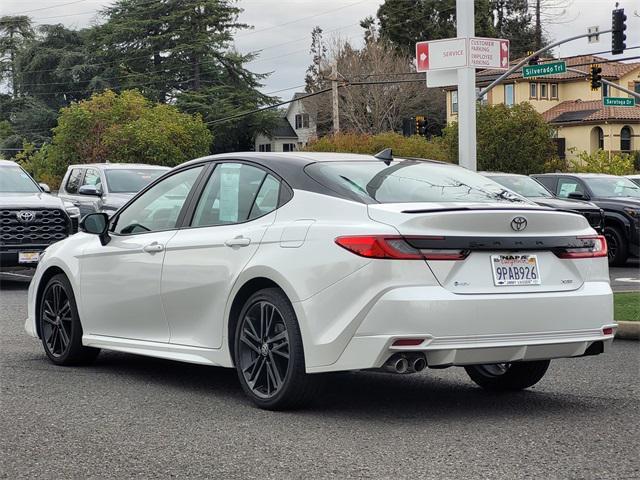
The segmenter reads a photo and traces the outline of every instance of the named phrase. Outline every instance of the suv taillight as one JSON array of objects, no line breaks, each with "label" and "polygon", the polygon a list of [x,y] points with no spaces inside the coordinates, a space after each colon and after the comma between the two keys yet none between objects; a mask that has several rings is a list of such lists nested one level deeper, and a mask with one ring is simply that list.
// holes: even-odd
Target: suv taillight
[{"label": "suv taillight", "polygon": [[357,255],[368,258],[385,259],[412,260],[462,260],[466,258],[469,252],[465,250],[449,249],[417,249],[408,244],[402,236],[370,235],[365,236],[343,236],[335,239],[336,244]]},{"label": "suv taillight", "polygon": [[605,237],[601,235],[593,236],[577,237],[578,240],[594,240],[590,245],[586,245],[582,247],[568,248],[555,252],[558,257],[562,259],[594,258],[599,257],[606,257],[608,253],[607,245]]}]

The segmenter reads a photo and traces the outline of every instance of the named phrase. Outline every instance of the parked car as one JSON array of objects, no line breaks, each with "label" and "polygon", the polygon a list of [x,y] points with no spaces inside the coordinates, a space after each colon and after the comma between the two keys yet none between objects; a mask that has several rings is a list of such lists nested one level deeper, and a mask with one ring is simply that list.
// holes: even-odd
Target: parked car
[{"label": "parked car", "polygon": [[604,236],[596,236],[584,216],[543,208],[521,198],[489,179],[453,164],[393,158],[386,152],[379,155],[304,153],[240,153],[209,156],[180,165],[145,189],[110,219],[103,213],[90,214],[81,221],[82,232],[48,249],[29,288],[27,332],[41,338],[45,353],[54,364],[64,365],[92,361],[101,348],[208,365],[235,367],[245,394],[261,408],[281,409],[299,406],[318,394],[318,373],[380,368],[397,374],[417,372],[429,367],[463,366],[474,383],[491,390],[520,390],[541,380],[551,359],[600,354],[609,346],[615,333]]},{"label": "parked car", "polygon": [[635,174],[633,175],[627,175],[626,178],[627,178],[636,184],[640,186],[640,174]]},{"label": "parked car", "polygon": [[584,216],[592,227],[599,233],[603,233],[604,229],[604,211],[596,205],[590,202],[580,200],[566,199],[560,199],[540,183],[530,177],[523,175],[507,173],[489,172],[479,172],[483,175],[493,180],[507,188],[539,205],[550,207],[557,209],[576,212]]},{"label": "parked car", "polygon": [[168,171],[168,167],[139,164],[104,163],[105,164],[82,164],[69,166],[61,184],[58,196],[63,199],[72,203],[80,209],[81,216],[91,213],[100,212],[106,213],[110,216],[122,206],[139,191],[153,181]]},{"label": "parked car", "polygon": [[596,174],[541,174],[532,176],[561,198],[567,198],[592,201],[605,211],[605,236],[607,240],[610,264],[620,266],[625,264],[629,256],[639,257],[640,253],[640,187],[627,178],[612,175]]},{"label": "parked car", "polygon": [[77,231],[79,218],[79,211],[75,206],[49,194],[49,187],[45,184],[39,184],[15,162],[0,159],[0,269],[21,266],[32,266],[37,263],[43,250],[55,242],[62,240]]}]

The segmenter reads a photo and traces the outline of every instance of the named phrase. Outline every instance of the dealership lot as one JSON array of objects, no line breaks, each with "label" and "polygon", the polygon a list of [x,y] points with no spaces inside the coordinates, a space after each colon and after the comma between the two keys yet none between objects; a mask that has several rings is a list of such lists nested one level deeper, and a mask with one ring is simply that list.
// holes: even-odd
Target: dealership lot
[{"label": "dealership lot", "polygon": [[[0,349],[1,420],[0,477],[185,477],[272,478],[381,477],[466,478],[488,476],[495,478],[633,478],[640,475],[635,449],[640,421],[640,370],[640,350],[636,342],[616,341],[611,352],[601,356],[577,360],[554,360],[547,376],[530,391],[508,395],[491,395],[474,386],[461,369],[429,370],[413,377],[374,373],[329,375],[324,397],[308,410],[291,413],[274,413],[257,410],[244,398],[233,370],[195,366],[104,351],[93,366],[81,368],[54,367],[46,359],[38,342],[23,333],[27,282],[4,279],[0,292],[0,323],[3,333]],[[633,265],[621,273],[621,278],[630,277],[637,269]]]}]

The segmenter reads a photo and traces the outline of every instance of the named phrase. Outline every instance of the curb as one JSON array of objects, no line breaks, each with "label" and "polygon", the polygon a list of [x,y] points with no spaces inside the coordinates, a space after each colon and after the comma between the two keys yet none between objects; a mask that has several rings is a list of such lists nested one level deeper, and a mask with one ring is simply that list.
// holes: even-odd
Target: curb
[{"label": "curb", "polygon": [[640,340],[640,322],[633,321],[617,321],[618,326],[615,334],[615,338],[630,340]]}]

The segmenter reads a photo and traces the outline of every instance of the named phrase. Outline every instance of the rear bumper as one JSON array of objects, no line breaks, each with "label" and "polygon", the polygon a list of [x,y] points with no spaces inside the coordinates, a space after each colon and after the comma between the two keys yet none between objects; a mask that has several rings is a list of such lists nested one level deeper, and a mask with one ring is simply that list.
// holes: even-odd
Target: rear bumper
[{"label": "rear bumper", "polygon": [[[569,292],[523,294],[465,295],[454,294],[438,286],[397,288],[382,295],[368,312],[336,361],[327,365],[308,367],[309,372],[380,368],[392,354],[403,351],[424,352],[429,366],[442,366],[525,361],[580,356],[595,342],[602,341],[605,349],[612,342],[616,326],[613,320],[612,292],[607,282],[588,282],[577,290]],[[395,341],[402,338],[423,339],[421,345],[408,347],[392,346]],[[606,335],[602,330],[608,326],[614,330]]]}]

